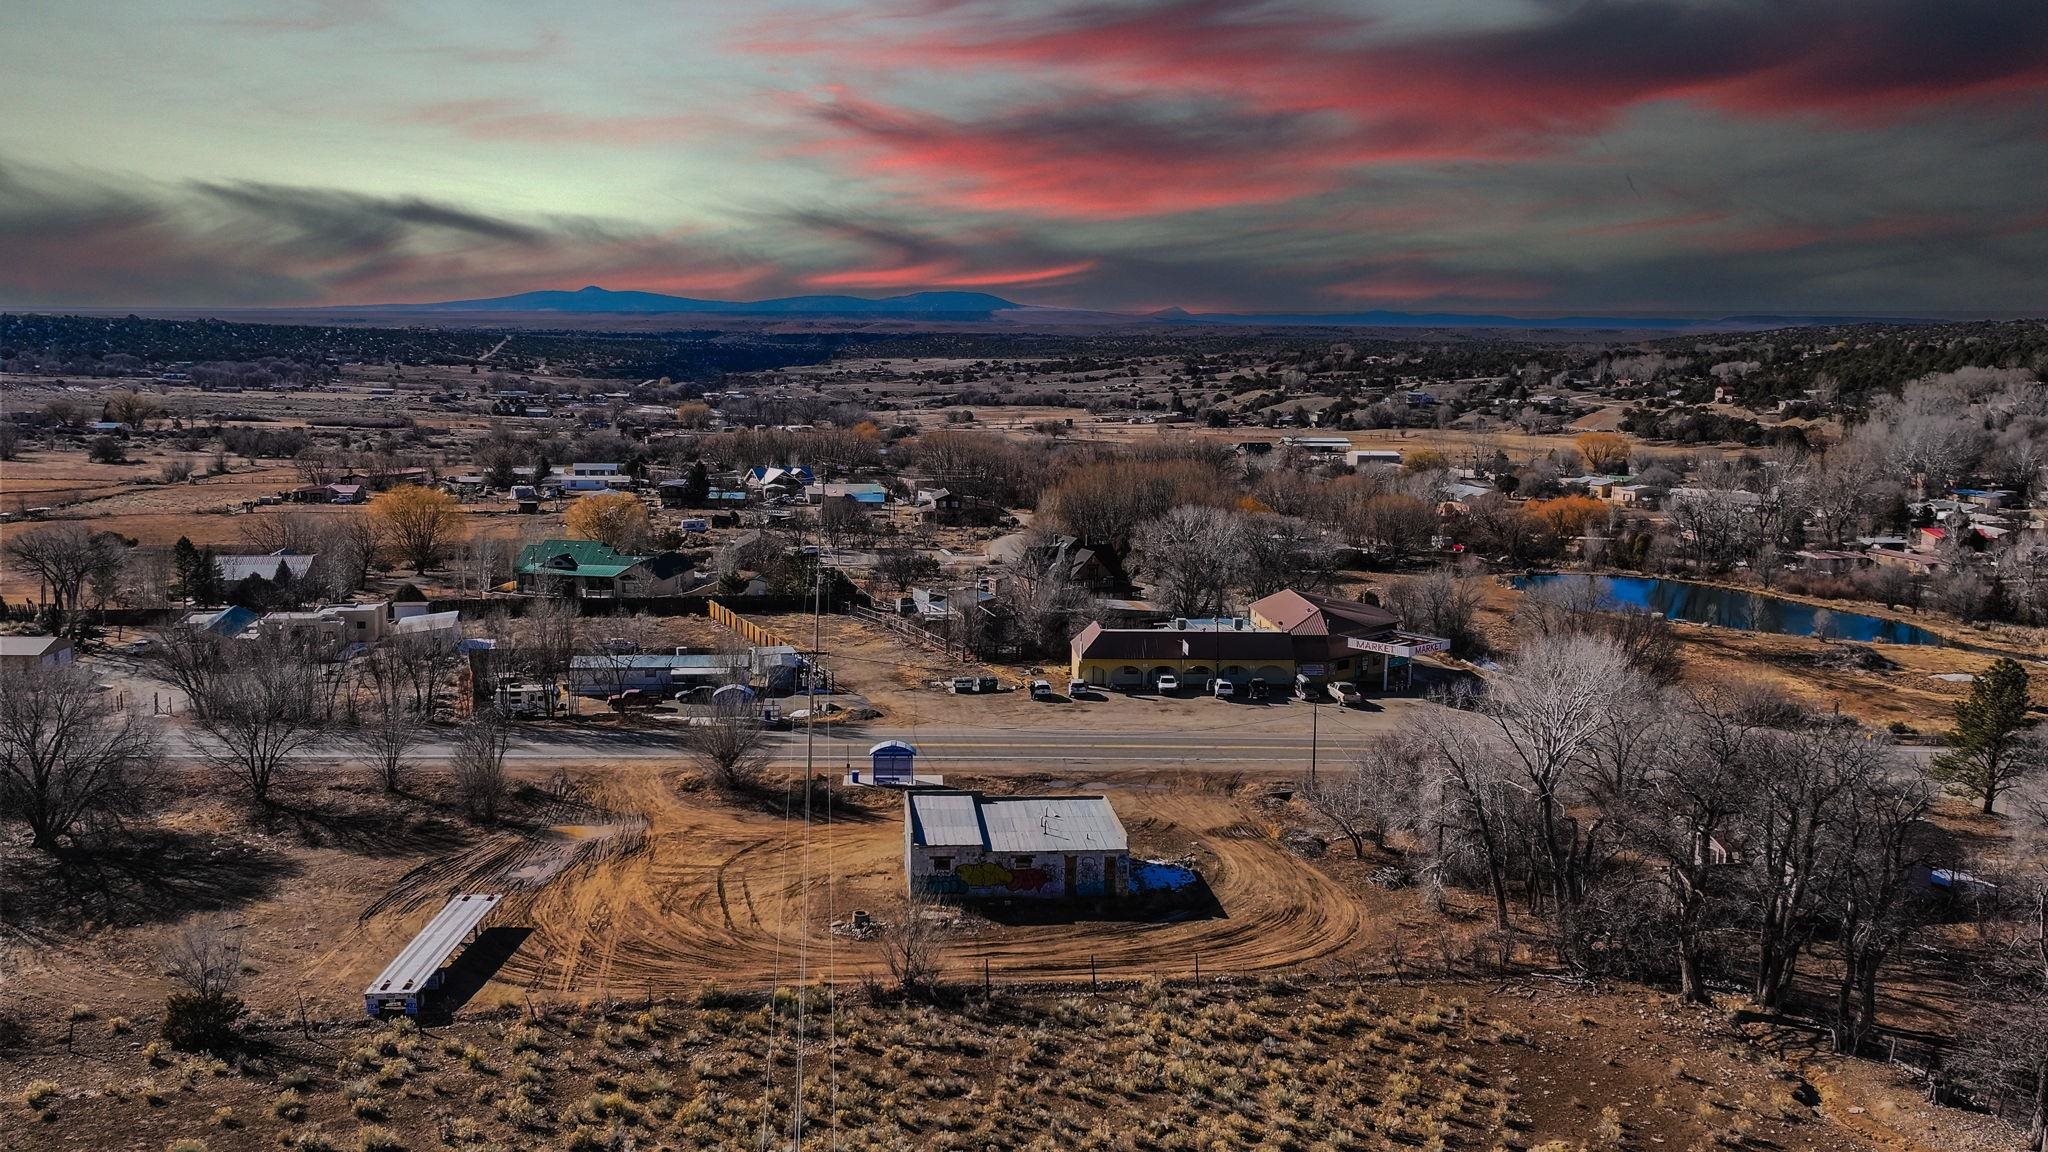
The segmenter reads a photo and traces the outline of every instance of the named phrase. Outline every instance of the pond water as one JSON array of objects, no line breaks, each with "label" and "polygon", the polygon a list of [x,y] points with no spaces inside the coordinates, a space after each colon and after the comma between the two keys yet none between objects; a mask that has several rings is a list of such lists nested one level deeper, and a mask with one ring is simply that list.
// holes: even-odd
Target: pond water
[{"label": "pond water", "polygon": [[1942,637],[1911,624],[1861,613],[1836,610],[1767,595],[1668,579],[1569,573],[1542,573],[1513,578],[1513,586],[1526,590],[1568,580],[1591,584],[1602,597],[1621,607],[1655,611],[1668,619],[1744,630],[1800,636],[1819,635],[1852,642],[1936,645],[1945,643]]}]

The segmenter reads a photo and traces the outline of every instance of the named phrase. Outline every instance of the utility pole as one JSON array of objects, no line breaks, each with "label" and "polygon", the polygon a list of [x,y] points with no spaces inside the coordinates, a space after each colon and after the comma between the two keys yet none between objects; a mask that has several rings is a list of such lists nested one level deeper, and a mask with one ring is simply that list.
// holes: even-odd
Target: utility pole
[{"label": "utility pole", "polygon": [[1319,736],[1318,721],[1319,714],[1313,694],[1308,697],[1311,714],[1312,734],[1309,773],[1309,783],[1311,791],[1315,790],[1316,784],[1318,741]]}]

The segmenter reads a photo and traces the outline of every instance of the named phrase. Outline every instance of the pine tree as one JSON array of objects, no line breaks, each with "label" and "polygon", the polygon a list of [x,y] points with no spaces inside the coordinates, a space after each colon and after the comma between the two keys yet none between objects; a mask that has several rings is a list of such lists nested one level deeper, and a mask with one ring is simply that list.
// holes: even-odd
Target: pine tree
[{"label": "pine tree", "polygon": [[218,603],[222,592],[220,574],[212,550],[196,548],[187,537],[180,537],[173,549],[173,561],[178,593],[197,606]]},{"label": "pine tree", "polygon": [[692,506],[702,505],[708,498],[710,489],[707,469],[701,459],[693,462],[686,476],[683,494],[683,499],[686,504]]},{"label": "pine tree", "polygon": [[1955,706],[1955,727],[1944,737],[1948,749],[1929,764],[1928,775],[1953,793],[1981,801],[1982,813],[1993,814],[1997,798],[2023,777],[2043,767],[2042,747],[2026,738],[2029,676],[2025,669],[2011,658],[2001,657],[1975,680],[1969,697]]}]

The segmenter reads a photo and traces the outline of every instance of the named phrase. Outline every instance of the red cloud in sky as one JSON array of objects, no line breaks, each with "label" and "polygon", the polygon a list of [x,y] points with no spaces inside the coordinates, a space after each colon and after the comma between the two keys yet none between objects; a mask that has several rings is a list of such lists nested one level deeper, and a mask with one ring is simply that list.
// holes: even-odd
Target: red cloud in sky
[{"label": "red cloud in sky", "polygon": [[1258,127],[1224,115],[1161,117],[1144,107],[1102,100],[1043,103],[987,120],[955,119],[843,95],[817,106],[816,115],[836,132],[820,149],[842,155],[860,172],[888,179],[928,202],[976,210],[1093,219],[1116,219],[1238,205],[1279,203],[1324,191],[1336,185],[1331,142],[1292,122],[1269,121]]},{"label": "red cloud in sky", "polygon": [[950,116],[890,106],[874,96],[843,96],[820,106],[817,115],[860,171],[891,175],[972,208],[1054,216],[1114,218],[1287,201],[1328,191],[1356,166],[1392,162],[1523,159],[1571,146],[1648,103],[1679,100],[1744,116],[1828,115],[1867,123],[1958,100],[2048,91],[2048,4],[1979,0],[1795,0],[1769,4],[1612,0],[1548,7],[1521,23],[1458,26],[1458,10],[1446,9],[1448,24],[1426,32],[1397,31],[1361,15],[1310,6],[1186,0],[1019,11],[1018,6],[962,0],[901,8],[890,18],[783,20],[757,28],[751,51],[811,54],[878,87],[904,74],[1011,75],[1066,85],[1066,95],[1019,111]]},{"label": "red cloud in sky", "polygon": [[856,268],[809,275],[801,280],[806,286],[820,288],[898,289],[913,288],[984,288],[1051,285],[1071,280],[1094,269],[1098,263],[1091,259],[1050,266],[988,269],[963,268],[958,261],[939,259],[920,263],[868,268]]},{"label": "red cloud in sky", "polygon": [[1484,301],[1524,301],[1542,299],[1549,290],[1529,280],[1496,275],[1450,271],[1414,264],[1393,264],[1374,268],[1325,289],[1329,294],[1343,299],[1375,303],[1394,303],[1441,300]]}]

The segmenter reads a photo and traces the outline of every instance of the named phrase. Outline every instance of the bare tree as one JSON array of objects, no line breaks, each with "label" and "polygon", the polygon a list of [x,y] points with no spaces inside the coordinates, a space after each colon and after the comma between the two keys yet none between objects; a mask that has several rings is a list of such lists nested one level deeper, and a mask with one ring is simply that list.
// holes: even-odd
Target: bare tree
[{"label": "bare tree", "polygon": [[1417,827],[1414,798],[1421,793],[1423,749],[1413,737],[1399,733],[1367,745],[1346,767],[1327,773],[1313,783],[1304,780],[1300,793],[1305,803],[1335,826],[1349,840],[1356,859],[1363,859],[1366,841],[1383,850],[1392,831]]},{"label": "bare tree", "polygon": [[[1821,723],[1796,713],[1760,718],[1779,731],[1755,746],[1750,807],[1743,820],[1749,876],[1754,892],[1758,944],[1754,996],[1764,1007],[1782,1008],[1793,983],[1801,954],[1821,926],[1822,904],[1832,881],[1843,811],[1855,795],[1882,780],[1886,769],[1876,744],[1851,725]],[[1764,710],[1769,704],[1759,699],[1750,706]]]},{"label": "bare tree", "polygon": [[323,677],[309,658],[276,638],[236,641],[232,656],[193,684],[193,723],[213,741],[209,757],[218,768],[238,779],[256,803],[268,804],[273,783],[289,768],[292,757],[325,733]]},{"label": "bare tree", "polygon": [[119,535],[108,532],[92,532],[77,524],[55,524],[32,529],[6,540],[3,553],[8,566],[38,582],[52,609],[62,618],[83,609],[89,589],[101,586],[116,588],[126,546]]},{"label": "bare tree", "polygon": [[1163,612],[1180,617],[1220,616],[1242,569],[1244,544],[1242,519],[1228,510],[1184,504],[1140,525],[1135,533],[1133,549],[1155,602]]},{"label": "bare tree", "polygon": [[907,898],[881,934],[882,949],[888,970],[900,992],[911,995],[926,993],[936,988],[938,981],[939,928],[932,913],[932,902],[926,897],[914,894]]},{"label": "bare tree", "polygon": [[163,1028],[164,1039],[177,1049],[216,1051],[232,1046],[236,1038],[236,1025],[245,1008],[236,993],[241,981],[241,941],[219,917],[209,917],[186,922],[174,937],[161,958],[165,974],[177,989],[168,997]]},{"label": "bare tree", "polygon": [[702,771],[708,782],[721,791],[738,792],[757,786],[770,758],[763,726],[748,703],[721,703],[712,706],[709,716],[695,718],[683,731],[680,742],[685,756]]},{"label": "bare tree", "polygon": [[28,825],[35,848],[56,856],[94,824],[135,810],[143,804],[162,756],[155,728],[116,702],[87,670],[75,667],[0,672],[0,814]]},{"label": "bare tree", "polygon": [[583,625],[576,605],[573,601],[543,600],[529,603],[525,612],[511,629],[508,663],[519,672],[540,682],[547,688],[547,711],[553,715],[559,686],[568,674],[582,641]]},{"label": "bare tree", "polygon": [[428,739],[427,714],[419,707],[399,652],[380,648],[357,663],[356,689],[349,699],[348,718],[353,722],[342,738],[370,761],[383,788],[389,792],[401,792],[412,753]]},{"label": "bare tree", "polygon": [[1484,584],[1479,578],[1463,575],[1449,565],[1442,565],[1425,575],[1389,582],[1385,594],[1386,606],[1401,617],[1405,626],[1450,641],[1454,653],[1467,654],[1484,646],[1474,623],[1485,596]]},{"label": "bare tree", "polygon": [[511,727],[495,709],[480,709],[462,729],[452,762],[456,793],[467,815],[478,822],[494,822],[510,789],[504,763],[511,744]]},{"label": "bare tree", "polygon": [[1580,635],[1522,648],[1480,702],[1478,713],[1488,720],[1508,763],[1510,780],[1533,806],[1532,838],[1558,910],[1581,899],[1594,831],[1579,814],[1579,803],[1590,795],[1589,772],[1600,736],[1620,718],[1618,703],[1647,695],[1647,684],[1632,670],[1619,646],[1604,637]]},{"label": "bare tree", "polygon": [[[1639,785],[1603,794],[1602,808],[1626,829],[1627,845],[1652,867],[1651,874],[1665,895],[1678,964],[1681,1000],[1697,1003],[1709,1002],[1703,950],[1713,904],[1728,895],[1723,879],[1736,824],[1747,807],[1754,782],[1757,734],[1749,716],[1741,709],[1718,706],[1716,701],[1700,699],[1689,702],[1681,733],[1661,724],[1648,725],[1650,731],[1677,739],[1655,741],[1654,753],[1637,761],[1645,767]],[[1659,710],[1679,708],[1679,700],[1659,699]]]},{"label": "bare tree", "polygon": [[1911,869],[1924,861],[1923,841],[1931,795],[1925,782],[1885,770],[1849,793],[1836,833],[1835,876],[1828,907],[1842,955],[1837,983],[1831,1032],[1837,1052],[1858,1053],[1877,1026],[1877,993],[1880,970],[1926,919],[1926,910],[1911,883]]}]

